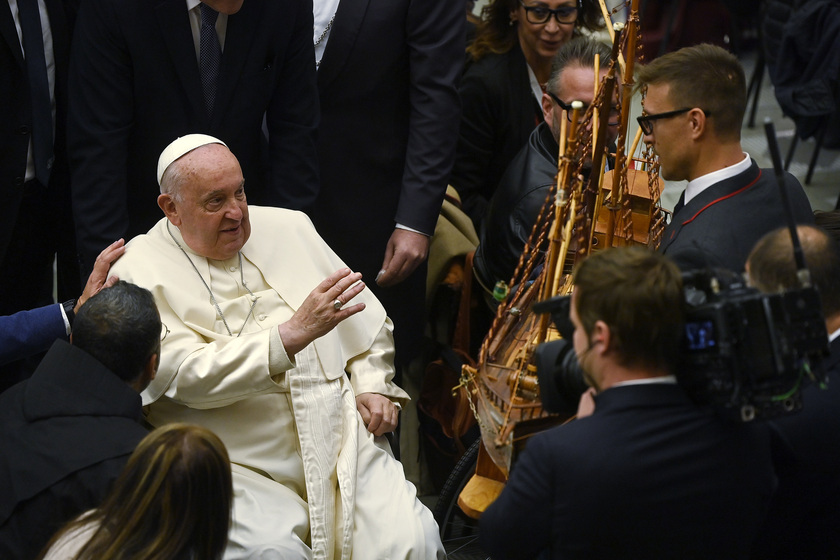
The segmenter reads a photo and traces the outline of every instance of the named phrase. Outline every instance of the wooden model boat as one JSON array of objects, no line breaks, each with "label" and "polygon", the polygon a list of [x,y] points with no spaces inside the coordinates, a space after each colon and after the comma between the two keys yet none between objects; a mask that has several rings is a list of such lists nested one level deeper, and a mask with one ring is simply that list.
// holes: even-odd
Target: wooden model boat
[{"label": "wooden model boat", "polygon": [[[581,103],[575,103],[570,124],[563,121],[560,134],[560,153],[556,183],[549,194],[508,287],[510,295],[499,305],[494,321],[481,346],[475,368],[464,366],[459,390],[467,392],[471,409],[480,426],[482,443],[477,461],[476,472],[461,493],[457,503],[467,515],[477,518],[502,490],[516,456],[530,435],[569,419],[547,413],[542,406],[533,352],[539,344],[560,337],[546,316],[533,313],[530,306],[535,302],[572,291],[571,274],[574,264],[594,250],[618,245],[637,244],[653,248],[658,246],[665,224],[665,213],[658,204],[662,186],[658,174],[658,166],[647,150],[639,161],[628,158],[624,151],[633,83],[632,73],[638,39],[638,0],[632,0],[628,26],[613,25],[613,50],[607,75],[598,86],[595,99],[584,114]],[[608,113],[614,95],[618,73],[622,75],[620,87],[620,120],[614,170],[604,174],[606,126],[600,126],[599,115]],[[642,133],[638,131],[629,153],[634,153]],[[626,60],[620,73],[622,51]],[[602,3],[605,19],[610,16]]]}]

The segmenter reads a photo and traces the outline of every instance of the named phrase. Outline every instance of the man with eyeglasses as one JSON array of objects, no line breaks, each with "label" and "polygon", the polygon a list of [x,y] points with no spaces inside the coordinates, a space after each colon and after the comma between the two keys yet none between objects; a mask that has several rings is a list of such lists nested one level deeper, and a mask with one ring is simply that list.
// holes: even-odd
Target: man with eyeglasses
[{"label": "man with eyeglasses", "polygon": [[[666,229],[659,250],[666,254],[690,247],[712,254],[724,266],[736,272],[741,272],[751,249],[764,234],[786,224],[784,205],[773,169],[760,169],[755,161],[742,150],[740,132],[747,101],[744,71],[737,58],[720,47],[705,44],[686,48],[664,55],[637,70],[638,87],[645,90],[642,115],[638,120],[644,134],[644,141],[653,147],[659,159],[662,178],[674,181],[688,181]],[[809,201],[797,179],[786,173],[785,190],[796,223],[811,224],[814,220]]]},{"label": "man with eyeglasses", "polygon": [[[543,121],[531,134],[527,143],[509,165],[491,201],[480,231],[480,243],[476,251],[474,265],[477,278],[487,291],[492,291],[497,281],[509,281],[557,173],[560,128],[562,120],[571,121],[571,102],[580,100],[586,107],[593,101],[595,89],[595,56],[600,56],[600,78],[605,77],[611,51],[606,44],[579,36],[562,47],[554,58],[552,70],[542,101]],[[612,145],[617,135],[618,114],[617,108],[608,117],[607,142]]]}]

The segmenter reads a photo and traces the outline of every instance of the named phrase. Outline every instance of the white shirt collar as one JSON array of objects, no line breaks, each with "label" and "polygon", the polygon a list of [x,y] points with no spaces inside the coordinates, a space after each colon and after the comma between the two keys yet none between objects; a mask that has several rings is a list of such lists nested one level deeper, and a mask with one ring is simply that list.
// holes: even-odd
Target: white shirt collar
[{"label": "white shirt collar", "polygon": [[688,204],[691,200],[709,187],[722,181],[735,176],[749,169],[751,162],[750,154],[744,153],[744,159],[736,164],[707,174],[690,181],[685,188],[684,204]]},{"label": "white shirt collar", "polygon": [[657,377],[636,379],[615,383],[610,388],[622,386],[653,384],[676,384],[676,377],[673,375],[668,375],[666,376],[661,376]]}]

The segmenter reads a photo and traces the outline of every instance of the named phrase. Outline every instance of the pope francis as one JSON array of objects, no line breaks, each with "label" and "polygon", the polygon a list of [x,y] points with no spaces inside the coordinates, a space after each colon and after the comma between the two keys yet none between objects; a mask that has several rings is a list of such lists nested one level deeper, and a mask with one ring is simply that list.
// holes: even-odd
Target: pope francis
[{"label": "pope francis", "polygon": [[392,325],[380,303],[365,288],[359,273],[352,273],[318,235],[305,213],[275,208],[247,207],[244,179],[238,161],[222,141],[205,135],[190,135],[177,139],[161,153],[157,170],[161,191],[158,202],[165,215],[148,233],[133,239],[111,271],[122,279],[149,289],[155,297],[165,327],[158,376],[143,394],[148,421],[155,426],[177,421],[204,425],[218,434],[230,451],[236,500],[226,558],[420,559],[445,557],[432,515],[420,502],[382,435],[396,426],[398,407],[408,396],[392,382]]}]

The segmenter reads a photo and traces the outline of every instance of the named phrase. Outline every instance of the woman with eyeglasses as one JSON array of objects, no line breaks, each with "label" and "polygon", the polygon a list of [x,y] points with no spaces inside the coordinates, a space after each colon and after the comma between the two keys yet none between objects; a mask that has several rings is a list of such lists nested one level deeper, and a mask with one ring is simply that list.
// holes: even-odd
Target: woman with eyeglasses
[{"label": "woman with eyeglasses", "polygon": [[467,47],[468,61],[460,89],[462,108],[461,126],[455,164],[450,182],[457,190],[462,200],[462,206],[478,228],[483,217],[489,200],[509,162],[522,147],[535,126],[542,121],[541,98],[551,70],[552,59],[559,49],[583,28],[593,31],[603,27],[604,23],[597,0],[491,0],[484,8],[474,41]]}]

